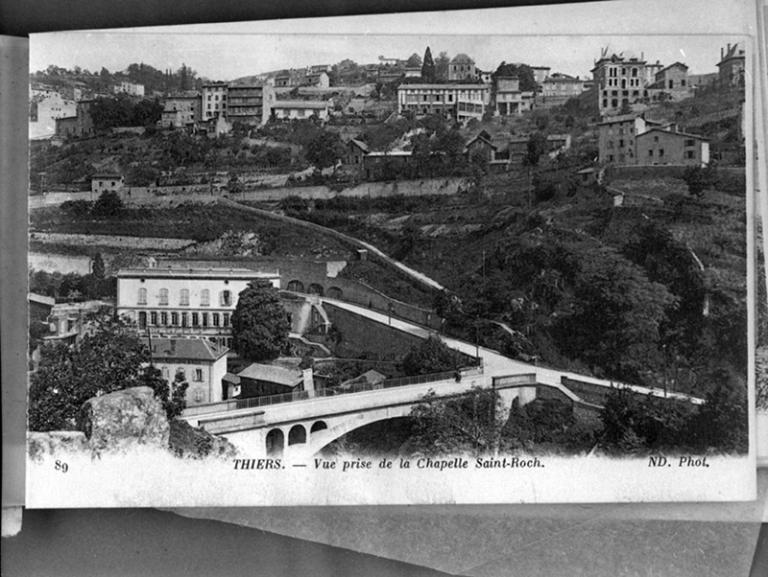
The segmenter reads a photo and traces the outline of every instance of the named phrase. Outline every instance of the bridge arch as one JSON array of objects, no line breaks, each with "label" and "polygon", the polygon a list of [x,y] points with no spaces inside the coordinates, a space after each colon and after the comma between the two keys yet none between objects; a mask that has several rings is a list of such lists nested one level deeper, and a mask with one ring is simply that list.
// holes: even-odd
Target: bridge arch
[{"label": "bridge arch", "polygon": [[306,291],[310,294],[321,296],[323,296],[324,292],[323,286],[317,283],[311,283]]},{"label": "bridge arch", "polygon": [[343,292],[339,287],[335,286],[331,286],[328,290],[327,292],[327,296],[334,299],[339,300],[343,297]]},{"label": "bridge arch", "polygon": [[284,448],[284,434],[282,430],[278,428],[276,428],[269,431],[266,436],[266,451],[269,456],[275,455],[277,456],[282,455]]},{"label": "bridge arch", "polygon": [[304,288],[304,284],[299,280],[294,279],[290,281],[287,285],[287,290],[297,292],[305,292]]},{"label": "bridge arch", "polygon": [[312,424],[312,425],[310,429],[310,435],[312,435],[317,432],[324,430],[326,430],[328,427],[325,421],[317,421]]},{"label": "bridge arch", "polygon": [[291,427],[288,436],[288,445],[302,444],[306,443],[307,439],[307,433],[305,428],[302,424],[298,424]]}]

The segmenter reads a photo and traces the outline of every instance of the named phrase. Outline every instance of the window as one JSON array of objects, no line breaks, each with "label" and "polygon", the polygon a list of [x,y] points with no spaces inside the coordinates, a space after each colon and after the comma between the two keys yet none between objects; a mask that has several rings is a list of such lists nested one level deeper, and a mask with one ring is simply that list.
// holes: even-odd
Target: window
[{"label": "window", "polygon": [[685,139],[685,141],[684,143],[686,147],[694,146],[695,144],[695,140],[693,139]]},{"label": "window", "polygon": [[693,150],[689,150],[685,151],[685,156],[687,159],[691,159],[695,158],[695,155]]},{"label": "window", "polygon": [[204,327],[208,327],[208,313],[204,312],[202,314],[201,312],[202,322],[202,326]]},{"label": "window", "polygon": [[681,79],[680,83],[681,87],[685,87],[686,85],[686,81],[685,79]]},{"label": "window", "polygon": [[619,142],[619,147],[624,147],[624,139],[620,139]]},{"label": "window", "polygon": [[147,303],[147,292],[146,288],[141,288],[139,289],[138,302],[139,305],[146,305]]},{"label": "window", "polygon": [[214,327],[219,327],[220,325],[220,318],[219,313],[213,313],[212,316],[212,323]]},{"label": "window", "polygon": [[177,312],[172,312],[171,315],[171,325],[173,326],[177,326],[179,325],[179,321],[178,314]]},{"label": "window", "polygon": [[223,290],[225,291],[222,291],[220,297],[220,301],[222,306],[231,306],[231,291],[227,290]]},{"label": "window", "polygon": [[157,312],[153,311],[150,314],[150,324],[154,326],[158,325],[158,316]]},{"label": "window", "polygon": [[228,313],[223,313],[223,327],[229,327],[230,323],[230,314]]},{"label": "window", "polygon": [[195,327],[199,326],[199,315],[197,312],[193,312],[191,315],[192,322],[192,326]]},{"label": "window", "polygon": [[664,155],[664,149],[659,149],[658,154],[659,157],[663,157]]},{"label": "window", "polygon": [[198,389],[198,390],[195,391],[194,398],[195,402],[201,403],[204,399],[203,391],[202,391]]},{"label": "window", "polygon": [[186,381],[186,377],[185,370],[182,368],[177,368],[175,378],[175,380],[180,381]]},{"label": "window", "polygon": [[210,293],[209,289],[202,289],[201,294],[201,306],[209,306],[210,304]]},{"label": "window", "polygon": [[169,371],[168,367],[165,367],[165,366],[161,368],[161,374],[164,380],[165,378],[166,382],[169,378]]},{"label": "window", "polygon": [[161,325],[163,326],[167,326],[168,324],[168,313],[164,311],[160,313]]},{"label": "window", "polygon": [[168,289],[166,288],[162,288],[160,289],[159,298],[159,304],[162,305],[168,305]]},{"label": "window", "polygon": [[147,313],[142,311],[143,312],[139,312],[138,318],[139,326],[140,329],[145,329],[147,326]]},{"label": "window", "polygon": [[183,306],[188,306],[189,304],[189,289],[181,289],[180,294],[180,305]]},{"label": "window", "polygon": [[182,312],[181,315],[181,326],[183,327],[187,327],[188,325],[188,315],[186,312]]},{"label": "window", "polygon": [[659,138],[658,136],[654,136],[654,142],[659,142]]},{"label": "window", "polygon": [[674,83],[673,79],[670,79],[668,82],[668,88],[672,89],[673,87],[674,89]]},{"label": "window", "polygon": [[203,371],[200,367],[195,369],[194,381],[199,382],[203,381]]},{"label": "window", "polygon": [[651,149],[648,150],[648,155],[649,157],[653,157],[653,150]]}]

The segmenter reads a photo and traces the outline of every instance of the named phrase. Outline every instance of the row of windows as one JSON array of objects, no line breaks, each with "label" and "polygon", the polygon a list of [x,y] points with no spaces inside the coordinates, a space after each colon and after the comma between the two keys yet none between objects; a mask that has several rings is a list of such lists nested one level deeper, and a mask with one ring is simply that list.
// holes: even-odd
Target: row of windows
[{"label": "row of windows", "polygon": [[[220,306],[232,306],[232,293],[228,290],[224,290],[219,292],[219,302]],[[178,306],[190,306],[190,296],[189,289],[180,289]],[[161,288],[158,295],[158,300],[160,305],[169,305],[169,292],[167,288]],[[200,306],[210,306],[210,289],[202,289],[200,295]],[[143,287],[139,288],[138,305],[144,305],[148,304],[147,299],[147,289]]]},{"label": "row of windows", "polygon": [[[623,139],[619,139],[618,142],[618,147],[622,149],[625,145],[625,140]],[[607,148],[611,149],[614,148],[614,141],[612,140],[608,140],[607,144]],[[632,146],[633,144],[633,140],[629,139],[627,142],[628,146]]]},{"label": "row of windows", "polygon": [[[638,68],[634,67],[630,69],[623,67],[621,71],[622,76],[626,76],[631,73],[631,77],[637,77],[639,72]],[[619,74],[619,67],[608,67],[608,77],[617,77]]]},{"label": "row of windows", "polygon": [[190,327],[197,328],[220,327],[229,328],[231,316],[230,313],[185,312],[149,311],[150,312],[140,311],[138,315],[139,329],[145,329],[149,326],[168,327],[180,327],[185,328]]},{"label": "row of windows", "polygon": [[[193,374],[192,382],[203,382],[203,368],[195,368]],[[185,370],[180,367],[176,369],[174,380],[187,381]],[[162,377],[166,380],[170,380],[170,376],[168,367],[163,366],[161,370]]]}]

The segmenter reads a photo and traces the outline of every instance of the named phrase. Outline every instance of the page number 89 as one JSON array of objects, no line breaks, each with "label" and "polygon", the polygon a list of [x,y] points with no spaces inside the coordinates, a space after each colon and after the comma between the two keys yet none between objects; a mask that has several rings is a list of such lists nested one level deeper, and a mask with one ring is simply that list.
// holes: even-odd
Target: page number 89
[{"label": "page number 89", "polygon": [[55,470],[60,471],[63,473],[67,473],[69,467],[67,463],[56,459],[55,464]]}]

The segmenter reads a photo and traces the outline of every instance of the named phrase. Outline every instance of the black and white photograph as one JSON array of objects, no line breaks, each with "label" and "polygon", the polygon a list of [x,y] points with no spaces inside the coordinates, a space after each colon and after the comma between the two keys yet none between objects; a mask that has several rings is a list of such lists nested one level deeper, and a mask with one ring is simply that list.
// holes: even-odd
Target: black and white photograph
[{"label": "black and white photograph", "polygon": [[756,274],[753,172],[751,38],[738,35],[571,35],[443,34],[424,17],[421,33],[249,32],[248,26],[82,31],[32,35],[29,74],[29,296],[27,498],[30,507],[380,504],[749,500],[755,496],[755,345],[765,323],[755,320],[755,291],[765,278]]}]

